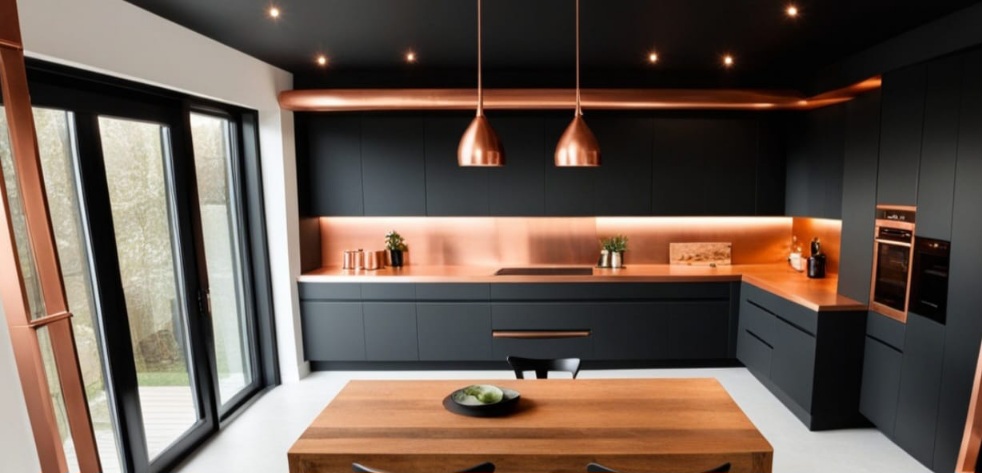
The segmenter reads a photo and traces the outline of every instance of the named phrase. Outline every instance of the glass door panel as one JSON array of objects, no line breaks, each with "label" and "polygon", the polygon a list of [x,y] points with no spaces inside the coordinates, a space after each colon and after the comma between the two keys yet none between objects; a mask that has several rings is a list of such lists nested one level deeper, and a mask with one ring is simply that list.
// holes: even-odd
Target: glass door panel
[{"label": "glass door panel", "polygon": [[[82,209],[78,190],[73,129],[70,125],[72,116],[64,110],[35,108],[33,112],[51,222],[56,241],[60,267],[69,307],[79,363],[98,449],[104,473],[116,473],[121,471],[116,422],[111,413],[109,397],[105,381],[103,342],[96,321],[98,316],[93,294],[93,281],[89,263],[90,255],[82,225]],[[47,330],[42,328],[38,333],[52,396],[69,466],[77,469],[77,459],[65,421],[64,408]],[[14,176],[2,106],[0,108],[0,160],[3,164],[4,175],[9,179]],[[19,203],[13,208],[15,228],[19,238],[26,238],[26,228]],[[36,281],[28,284],[32,292],[37,290]]]},{"label": "glass door panel", "polygon": [[179,263],[177,225],[171,198],[173,194],[168,177],[170,154],[169,128],[158,124],[103,117],[99,117],[98,123],[102,146],[121,279],[131,336],[131,345],[137,372],[138,391],[149,459],[152,460],[191,429],[203,416],[199,409],[191,370],[183,278]]},{"label": "glass door panel", "polygon": [[235,203],[239,201],[233,193],[234,186],[229,178],[233,175],[229,122],[225,119],[199,114],[191,114],[190,118],[201,225],[209,287],[210,310],[214,337],[214,347],[220,403],[223,407],[238,394],[253,383],[253,364],[249,320],[246,310],[239,232],[238,212]]}]

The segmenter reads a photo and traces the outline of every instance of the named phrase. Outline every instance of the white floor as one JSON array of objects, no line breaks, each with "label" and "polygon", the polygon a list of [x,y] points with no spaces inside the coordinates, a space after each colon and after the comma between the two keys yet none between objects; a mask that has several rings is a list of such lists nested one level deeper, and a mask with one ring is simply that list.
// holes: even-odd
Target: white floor
[{"label": "white floor", "polygon": [[[581,372],[579,378],[676,377],[715,377],[720,381],[743,410],[774,447],[774,473],[931,473],[875,429],[860,429],[823,432],[811,432],[744,368],[717,369],[635,370],[590,370]],[[286,451],[314,418],[350,379],[506,379],[514,377],[511,371],[411,371],[407,372],[323,372],[313,374],[299,383],[281,386],[266,394],[210,441],[176,471],[182,473],[229,472],[244,473],[288,473]]]}]

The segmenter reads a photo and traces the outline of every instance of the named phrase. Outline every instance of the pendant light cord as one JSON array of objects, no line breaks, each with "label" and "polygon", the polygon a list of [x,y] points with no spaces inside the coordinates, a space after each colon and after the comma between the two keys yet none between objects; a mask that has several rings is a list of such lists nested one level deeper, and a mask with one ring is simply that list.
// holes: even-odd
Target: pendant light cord
[{"label": "pendant light cord", "polygon": [[482,0],[477,0],[478,12],[477,11],[478,24],[477,28],[478,44],[478,99],[477,116],[479,117],[483,116],[483,96],[482,73]]},{"label": "pendant light cord", "polygon": [[575,110],[576,117],[582,115],[581,106],[580,83],[580,1],[576,0],[575,16],[576,18],[576,76],[576,112]]}]

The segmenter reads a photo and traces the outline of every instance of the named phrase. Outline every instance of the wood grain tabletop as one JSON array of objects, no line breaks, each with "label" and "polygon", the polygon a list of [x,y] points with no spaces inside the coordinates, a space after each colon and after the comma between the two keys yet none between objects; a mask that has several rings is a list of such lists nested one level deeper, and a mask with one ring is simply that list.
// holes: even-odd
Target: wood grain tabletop
[{"label": "wood grain tabletop", "polygon": [[[486,461],[495,462],[498,472],[584,472],[588,462],[598,462],[622,472],[672,473],[699,472],[730,462],[734,473],[771,473],[773,449],[715,378],[692,379],[601,379],[386,381],[350,381],[293,445],[288,454],[291,473],[349,472],[353,461],[393,473],[432,473],[456,471]],[[487,418],[468,417],[449,412],[441,403],[451,392],[472,384],[492,384],[517,391],[522,395],[516,410],[507,416]]]}]

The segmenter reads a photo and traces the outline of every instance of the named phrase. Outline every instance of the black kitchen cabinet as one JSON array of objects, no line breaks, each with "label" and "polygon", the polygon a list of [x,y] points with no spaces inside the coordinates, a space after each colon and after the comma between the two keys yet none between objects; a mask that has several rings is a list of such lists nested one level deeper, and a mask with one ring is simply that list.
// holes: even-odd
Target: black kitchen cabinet
[{"label": "black kitchen cabinet", "polygon": [[[553,158],[556,144],[573,117],[569,118],[547,118],[543,121],[545,141],[552,144],[545,147],[543,159],[548,162],[544,170],[545,206],[545,214],[552,216],[593,216],[598,214],[598,208],[597,203],[599,195],[596,187],[600,174],[600,167],[555,167]],[[601,142],[601,153],[603,153],[603,146]],[[603,162],[603,154],[600,161]]]},{"label": "black kitchen cabinet", "polygon": [[311,361],[366,361],[364,331],[364,322],[361,302],[339,302],[301,301],[301,316],[305,358]]},{"label": "black kitchen cabinet", "polygon": [[660,309],[665,312],[665,316],[669,321],[669,344],[670,356],[679,359],[700,360],[723,359],[729,357],[730,321],[730,305],[728,300],[719,302],[668,302],[661,304]]},{"label": "black kitchen cabinet", "polygon": [[917,210],[916,235],[950,241],[956,159],[957,155],[959,110],[961,103],[961,84],[963,68],[963,56],[955,55],[928,63],[927,86],[922,147],[917,188]]},{"label": "black kitchen cabinet", "polygon": [[417,304],[416,309],[419,346],[419,359],[423,361],[475,361],[496,360],[492,351],[491,307],[488,303],[425,302]]},{"label": "black kitchen cabinet", "polygon": [[504,146],[506,163],[504,167],[488,169],[489,214],[493,216],[545,216],[545,169],[552,166],[550,145],[555,147],[555,143],[545,143],[544,136],[543,119],[534,117],[496,117],[490,120]]},{"label": "black kitchen cabinet", "polygon": [[783,137],[785,132],[785,127],[778,119],[759,119],[758,144],[759,142],[756,166],[756,192],[755,215],[764,216],[778,216],[785,215],[786,160],[785,141]]},{"label": "black kitchen cabinet", "polygon": [[639,360],[668,359],[673,356],[670,344],[672,343],[671,318],[665,315],[664,304],[643,302],[625,302],[617,305],[617,310],[599,310],[593,320],[594,358],[606,360]]},{"label": "black kitchen cabinet", "polygon": [[895,348],[886,344],[875,338],[867,336],[864,351],[861,395],[859,408],[861,413],[882,432],[889,437],[893,438],[895,430],[902,364],[902,353]]},{"label": "black kitchen cabinet", "polygon": [[916,205],[918,174],[921,152],[927,79],[927,66],[923,63],[885,74],[883,78],[882,95],[881,140],[877,184],[877,203],[892,205]]},{"label": "black kitchen cabinet", "polygon": [[508,356],[518,356],[536,358],[558,358],[575,357],[585,359],[593,358],[593,315],[599,311],[595,304],[585,303],[553,302],[494,302],[491,307],[492,313],[492,330],[530,333],[582,331],[586,336],[534,339],[499,337],[493,338],[493,352],[497,359],[504,359]]},{"label": "black kitchen cabinet", "polygon": [[424,123],[425,129],[425,171],[426,215],[435,216],[480,216],[489,214],[488,181],[489,167],[462,167],[458,165],[457,152],[460,138],[473,118],[471,115],[459,117],[426,118]]},{"label": "black kitchen cabinet", "polygon": [[626,118],[607,116],[591,116],[589,125],[596,136],[601,148],[601,165],[596,171],[597,176],[595,186],[596,195],[595,214],[602,216],[645,216],[651,214],[652,126],[650,119],[630,117]]},{"label": "black kitchen cabinet", "polygon": [[853,311],[815,312],[750,284],[744,283],[741,288],[737,354],[739,360],[769,389],[812,431],[861,425],[859,403],[864,330],[866,319],[863,312]]},{"label": "black kitchen cabinet", "polygon": [[759,133],[757,119],[720,119],[712,121],[712,126],[706,130],[707,142],[712,143],[714,148],[705,155],[706,161],[702,176],[706,199],[706,215],[731,216],[754,215],[756,211],[756,199],[757,187],[756,182]]},{"label": "black kitchen cabinet", "polygon": [[361,134],[361,118],[357,116],[346,116],[318,114],[306,114],[301,122],[304,127],[307,159],[305,161],[308,168],[298,176],[298,185],[301,189],[301,196],[306,195],[309,199],[304,214],[313,215],[360,216],[364,214],[362,179]]},{"label": "black kitchen cabinet", "polygon": [[953,471],[962,439],[982,333],[982,291],[978,290],[982,277],[982,214],[978,207],[982,198],[982,143],[982,112],[982,51],[976,50],[965,56],[960,114],[954,198],[948,308],[945,330],[945,346],[934,465],[934,471]]},{"label": "black kitchen cabinet", "polygon": [[861,95],[846,104],[846,119],[843,163],[841,216],[842,220],[838,293],[865,304],[869,302],[873,252],[873,244],[875,220],[876,188],[871,184],[876,181],[879,150],[879,142],[881,95],[879,90]]},{"label": "black kitchen cabinet", "polygon": [[935,439],[943,360],[944,344],[944,326],[914,313],[909,313],[907,318],[906,337],[901,367],[900,382],[894,438],[897,443],[915,458],[929,467],[933,464],[934,443]]},{"label": "black kitchen cabinet", "polygon": [[416,305],[412,302],[364,302],[362,307],[364,319],[364,341],[367,360],[380,361],[413,361],[418,360]]},{"label": "black kitchen cabinet", "polygon": [[426,185],[424,127],[422,118],[400,117],[364,116],[362,120],[361,139],[362,173],[364,204],[364,213],[368,216],[412,216],[426,215]]},{"label": "black kitchen cabinet", "polygon": [[843,175],[845,136],[846,104],[840,104],[806,112],[793,119],[788,146],[787,167],[786,211],[788,215],[821,218],[841,218]]}]

